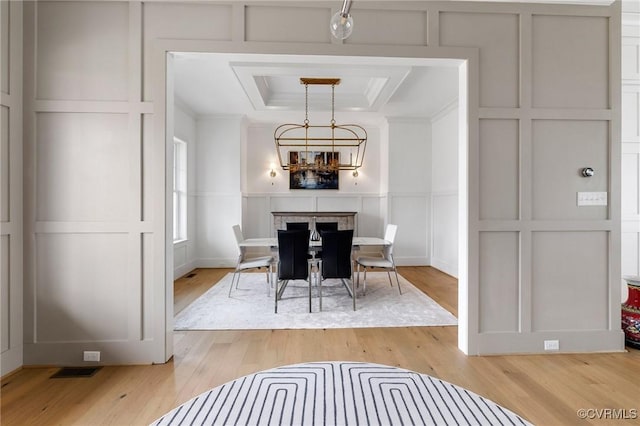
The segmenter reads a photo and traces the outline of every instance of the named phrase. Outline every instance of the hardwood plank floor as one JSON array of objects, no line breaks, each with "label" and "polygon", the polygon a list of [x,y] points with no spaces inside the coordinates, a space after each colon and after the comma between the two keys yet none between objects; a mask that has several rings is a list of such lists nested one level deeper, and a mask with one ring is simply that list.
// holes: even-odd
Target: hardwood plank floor
[{"label": "hardwood plank floor", "polygon": [[[428,374],[461,386],[490,399],[539,425],[639,424],[640,420],[629,417],[640,416],[640,351],[632,350],[625,353],[532,355],[467,357],[457,349],[457,327],[406,327],[398,328],[303,330],[207,331],[178,332],[174,334],[174,358],[164,365],[105,367],[93,377],[81,379],[48,379],[58,368],[27,368],[2,379],[0,415],[1,425],[146,425],[171,409],[202,392],[240,376],[281,365],[314,361],[343,360],[362,361],[392,365]],[[457,314],[457,281],[453,278],[430,267],[401,267],[398,272],[447,309]],[[231,270],[227,269],[200,269],[190,278],[181,278],[175,282],[175,312],[181,310]],[[581,420],[577,414],[578,409],[589,409],[593,419]],[[628,418],[611,421],[614,416]],[[609,413],[596,410],[614,409]]]}]

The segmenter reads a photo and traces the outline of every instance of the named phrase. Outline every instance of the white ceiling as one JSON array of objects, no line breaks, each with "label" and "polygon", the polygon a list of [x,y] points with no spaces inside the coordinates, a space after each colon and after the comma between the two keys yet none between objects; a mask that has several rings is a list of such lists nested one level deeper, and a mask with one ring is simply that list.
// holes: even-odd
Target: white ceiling
[{"label": "white ceiling", "polygon": [[[271,122],[304,120],[305,88],[300,82],[300,77],[341,78],[341,83],[335,87],[335,121],[355,120],[374,123],[385,117],[431,117],[458,99],[458,62],[452,60],[403,58],[344,57],[319,56],[191,53],[175,53],[173,62],[175,93],[177,100],[199,116],[220,115],[246,115],[250,120]],[[309,86],[309,118],[313,123],[315,116],[324,121],[331,109],[331,86]]]}]

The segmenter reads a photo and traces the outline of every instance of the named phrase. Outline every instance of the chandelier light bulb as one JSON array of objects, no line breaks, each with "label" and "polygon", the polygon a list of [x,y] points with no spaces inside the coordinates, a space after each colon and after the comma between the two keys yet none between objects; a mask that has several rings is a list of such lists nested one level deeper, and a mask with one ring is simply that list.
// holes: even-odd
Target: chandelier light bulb
[{"label": "chandelier light bulb", "polygon": [[334,14],[330,22],[330,29],[331,33],[336,39],[343,40],[349,37],[353,30],[353,20],[352,16],[348,13],[344,13],[340,11]]}]

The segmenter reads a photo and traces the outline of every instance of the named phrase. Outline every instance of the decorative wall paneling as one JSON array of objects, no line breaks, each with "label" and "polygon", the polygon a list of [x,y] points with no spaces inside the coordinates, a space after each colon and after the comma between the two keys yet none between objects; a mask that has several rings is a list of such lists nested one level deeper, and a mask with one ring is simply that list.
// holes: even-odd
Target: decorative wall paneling
[{"label": "decorative wall paneling", "polygon": [[[337,6],[303,2],[284,5],[279,3],[61,2],[25,2],[25,89],[26,169],[36,173],[26,179],[26,197],[25,364],[73,364],[81,361],[82,350],[103,350],[103,363],[164,362],[171,356],[173,246],[165,237],[171,230],[170,188],[165,177],[165,164],[171,164],[172,123],[165,122],[167,75],[166,51],[187,51],[423,57],[451,57],[467,60],[462,67],[470,95],[459,106],[468,116],[468,150],[460,153],[464,165],[460,187],[469,197],[460,199],[459,209],[470,217],[461,224],[464,259],[460,259],[460,347],[469,354],[543,352],[543,339],[558,338],[561,351],[621,350],[620,311],[620,171],[619,80],[620,38],[619,3],[610,7],[448,2],[358,3],[352,12],[363,11],[363,25],[344,44],[329,39],[325,22]],[[540,134],[560,139],[575,120],[598,128],[591,145],[609,150],[603,172],[610,198],[605,217],[573,219],[571,211],[555,211],[545,204],[549,194],[535,192],[534,152],[546,153]],[[79,155],[89,161],[100,155],[94,131],[81,132],[84,114],[96,115],[96,130],[115,119],[113,134],[126,134],[125,162],[111,165],[130,182],[124,194],[94,190],[71,212],[40,192],[38,175],[50,166],[39,160],[39,150],[49,144],[63,145],[72,155],[85,137],[93,140],[93,148]],[[480,157],[490,144],[480,130],[511,143],[510,155],[514,155],[514,124],[517,120],[518,168],[499,170],[518,182],[518,219],[481,219],[479,203],[483,186]],[[592,244],[587,255],[600,261],[581,265],[588,289],[584,304],[597,310],[587,329],[565,320],[565,315],[585,315],[580,305],[561,305],[558,299],[546,307],[554,285],[578,294],[585,283],[565,271],[553,272],[554,261],[584,242]],[[405,193],[393,186],[402,172],[390,162],[387,182],[379,182],[380,204],[362,197],[363,208],[379,209],[389,221],[414,220],[407,211],[413,204],[424,203],[424,212],[430,212],[429,189]],[[93,304],[83,286],[109,286],[115,273],[121,275],[113,291],[126,306],[115,306],[111,299],[104,300],[100,325],[87,317]],[[243,196],[242,183],[233,182],[225,195],[220,193],[230,220],[247,222],[245,206],[254,202]],[[103,202],[105,197],[127,203],[124,221],[90,209],[90,204]],[[57,321],[64,321],[67,314],[83,319],[66,333],[39,323],[39,309]],[[221,238],[226,248],[234,245],[226,223],[219,229],[206,229],[207,238]],[[57,185],[69,184],[84,167],[56,170]],[[87,284],[87,270],[104,270],[105,264],[120,269]],[[394,31],[379,31],[376,23],[390,16],[402,22]],[[505,302],[497,312],[491,305],[495,292],[505,293]],[[515,188],[495,201],[512,206]],[[358,224],[361,233],[368,232],[378,218]],[[104,136],[109,151],[120,146],[118,140]],[[428,230],[427,215],[417,218],[417,228]],[[226,252],[197,253],[212,258],[228,256]],[[278,26],[256,17],[278,16]],[[571,81],[576,65],[589,66]],[[274,196],[270,204],[289,204],[289,200]],[[80,124],[64,131],[64,118]],[[72,88],[68,79],[73,74],[83,74]],[[241,150],[232,154],[243,170]],[[197,188],[194,195],[209,194],[211,188]],[[54,264],[63,272],[46,276]],[[575,141],[570,138],[563,149],[574,149]],[[565,185],[552,191],[578,191]],[[203,198],[203,210],[215,207]],[[487,120],[500,120],[496,131]],[[69,45],[82,54],[68,55]],[[78,221],[79,214],[92,216],[86,221]],[[390,146],[389,157],[401,155]],[[544,213],[545,219],[534,218],[534,212]],[[115,319],[124,312],[126,323]],[[70,300],[63,295],[79,295]]]},{"label": "decorative wall paneling", "polygon": [[[622,275],[640,275],[640,5],[636,2],[624,2],[623,6],[622,25],[622,176]],[[626,282],[622,280],[622,301],[627,299],[627,287]]]},{"label": "decorative wall paneling", "polygon": [[137,2],[53,2],[25,2],[25,97],[26,109],[25,168],[31,172],[26,177],[25,186],[28,196],[26,204],[25,245],[28,253],[25,286],[25,364],[81,364],[83,350],[102,351],[102,362],[118,364],[164,362],[164,331],[153,319],[164,315],[163,297],[157,297],[157,283],[163,280],[162,263],[157,261],[158,244],[162,244],[164,215],[156,200],[163,191],[156,187],[159,180],[152,158],[163,158],[152,148],[155,144],[150,133],[154,104],[142,101],[142,4]]},{"label": "decorative wall paneling", "polygon": [[1,56],[0,79],[0,310],[0,375],[3,376],[21,367],[23,363],[23,198],[22,176],[23,172],[22,135],[23,104],[22,87],[23,36],[22,31],[23,1],[1,1],[0,6],[0,50]]}]

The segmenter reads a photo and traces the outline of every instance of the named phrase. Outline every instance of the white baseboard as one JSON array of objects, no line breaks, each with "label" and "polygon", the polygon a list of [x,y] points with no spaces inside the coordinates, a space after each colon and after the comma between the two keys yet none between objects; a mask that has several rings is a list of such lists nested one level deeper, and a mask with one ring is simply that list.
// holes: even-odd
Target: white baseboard
[{"label": "white baseboard", "polygon": [[196,264],[196,260],[189,262],[174,268],[174,280],[181,277],[186,274],[190,272],[197,267]]},{"label": "white baseboard", "polygon": [[195,264],[197,268],[235,268],[237,260],[237,258],[200,258],[195,260]]},{"label": "white baseboard", "polygon": [[431,266],[456,278],[458,277],[458,268],[457,264],[453,264],[437,258],[431,258]]}]

